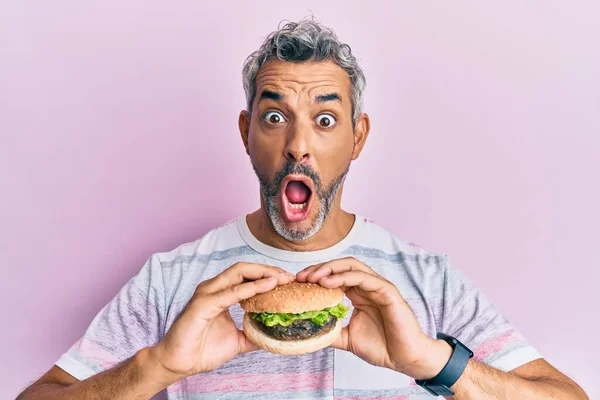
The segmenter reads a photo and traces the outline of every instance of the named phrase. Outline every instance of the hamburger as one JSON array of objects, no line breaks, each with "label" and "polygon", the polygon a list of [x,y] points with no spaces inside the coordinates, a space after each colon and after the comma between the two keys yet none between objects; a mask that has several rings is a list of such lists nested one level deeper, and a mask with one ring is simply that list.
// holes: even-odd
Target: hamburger
[{"label": "hamburger", "polygon": [[330,289],[311,283],[292,282],[285,285],[278,286],[269,292],[262,293],[240,302],[240,306],[246,311],[243,320],[243,329],[247,338],[264,350],[274,353],[289,355],[297,355],[313,352],[329,346],[339,337],[342,327],[342,320],[350,309],[341,303],[345,294],[340,288]]}]

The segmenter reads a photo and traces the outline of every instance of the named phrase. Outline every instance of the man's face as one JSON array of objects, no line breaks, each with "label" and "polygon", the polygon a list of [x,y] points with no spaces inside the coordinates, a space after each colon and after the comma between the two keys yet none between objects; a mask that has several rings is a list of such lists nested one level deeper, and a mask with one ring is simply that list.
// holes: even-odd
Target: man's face
[{"label": "man's face", "polygon": [[297,63],[270,61],[260,68],[256,81],[256,93],[247,134],[242,133],[254,169],[259,179],[264,207],[276,231],[287,240],[294,241],[306,240],[319,231],[332,209],[352,160],[355,156],[355,137],[352,124],[352,112],[350,98],[350,81],[345,71],[333,62]]}]

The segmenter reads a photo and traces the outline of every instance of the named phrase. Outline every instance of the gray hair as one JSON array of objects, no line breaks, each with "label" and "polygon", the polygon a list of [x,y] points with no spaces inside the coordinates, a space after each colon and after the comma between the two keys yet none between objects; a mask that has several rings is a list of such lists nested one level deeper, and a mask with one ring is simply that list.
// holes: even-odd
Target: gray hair
[{"label": "gray hair", "polygon": [[261,66],[273,59],[290,62],[322,61],[331,60],[346,71],[350,80],[350,92],[352,111],[352,119],[353,125],[362,112],[363,106],[363,94],[366,84],[366,79],[354,56],[349,45],[340,42],[333,31],[310,18],[296,22],[289,22],[269,35],[258,50],[252,53],[246,60],[243,67],[243,84],[246,96],[248,112],[252,113],[252,105],[256,95],[256,77]]}]

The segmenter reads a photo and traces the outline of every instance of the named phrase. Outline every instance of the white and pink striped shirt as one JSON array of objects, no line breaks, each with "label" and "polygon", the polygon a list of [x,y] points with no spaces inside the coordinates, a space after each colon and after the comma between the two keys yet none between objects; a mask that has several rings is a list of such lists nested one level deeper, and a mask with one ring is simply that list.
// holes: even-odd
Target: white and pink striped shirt
[{"label": "white and pink striped shirt", "polygon": [[[432,337],[439,331],[455,336],[473,350],[477,360],[504,371],[508,371],[540,357],[538,353],[467,277],[450,266],[447,256],[431,253],[413,244],[399,239],[375,223],[357,215],[352,231],[341,241],[328,249],[310,252],[293,252],[270,247],[258,241],[251,233],[243,217],[213,230],[197,241],[183,245],[170,252],[153,255],[142,268],[97,315],[82,337],[55,364],[81,381],[132,356],[138,351],[159,341],[188,302],[199,282],[211,278],[236,262],[242,261],[277,265],[293,273],[313,264],[348,256],[359,259],[398,287],[426,333]],[[281,356],[262,351],[251,352],[237,357],[212,372],[193,376],[168,387],[166,393],[169,400],[241,399],[370,399],[423,400],[433,398],[409,377],[391,370],[372,366],[350,353],[329,348],[302,356]],[[240,329],[243,312],[237,304],[229,311]]]}]

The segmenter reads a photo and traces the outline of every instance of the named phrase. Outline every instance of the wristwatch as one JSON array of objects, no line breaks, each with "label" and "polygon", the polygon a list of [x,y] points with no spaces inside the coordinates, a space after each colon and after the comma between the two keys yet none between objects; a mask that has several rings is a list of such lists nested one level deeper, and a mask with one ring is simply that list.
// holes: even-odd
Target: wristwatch
[{"label": "wristwatch", "polygon": [[450,388],[460,377],[464,371],[469,360],[473,356],[473,352],[458,340],[451,336],[438,332],[436,338],[446,341],[454,349],[450,359],[438,375],[433,378],[426,380],[415,380],[416,384],[420,386],[434,396],[451,396],[455,394]]}]

